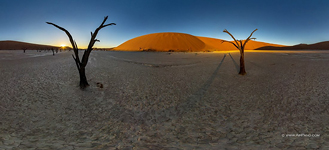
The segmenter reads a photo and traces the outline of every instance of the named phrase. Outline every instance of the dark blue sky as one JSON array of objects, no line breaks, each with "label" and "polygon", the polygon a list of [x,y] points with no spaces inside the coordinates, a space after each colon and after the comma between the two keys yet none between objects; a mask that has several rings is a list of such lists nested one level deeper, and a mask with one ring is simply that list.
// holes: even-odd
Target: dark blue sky
[{"label": "dark blue sky", "polygon": [[100,31],[97,38],[102,42],[95,44],[95,47],[114,47],[132,38],[147,34],[159,32],[177,32],[186,33],[198,36],[203,36],[229,40],[232,40],[227,34],[222,32],[225,28],[229,31],[238,39],[245,39],[256,28],[260,29],[253,35],[260,41],[279,44],[292,45],[302,43],[312,43],[329,40],[329,0],[237,0],[233,1],[227,0],[223,1],[217,0],[105,0],[101,1],[95,0],[0,0],[0,40],[15,40],[42,44],[59,45],[63,44],[70,45],[67,37],[65,33],[52,26],[45,23],[47,21],[52,22],[67,29],[74,37],[79,47],[86,47],[90,39],[90,31],[94,31],[102,21],[105,15],[109,15],[108,23],[117,23],[117,25],[104,28]]}]

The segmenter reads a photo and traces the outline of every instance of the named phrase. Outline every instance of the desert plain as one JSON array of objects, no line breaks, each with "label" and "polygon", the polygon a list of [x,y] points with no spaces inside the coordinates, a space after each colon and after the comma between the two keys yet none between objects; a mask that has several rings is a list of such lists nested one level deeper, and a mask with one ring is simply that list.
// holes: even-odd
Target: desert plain
[{"label": "desert plain", "polygon": [[[172,53],[166,52],[131,52],[109,51],[93,51],[90,56],[86,71],[87,76],[90,86],[84,90],[80,90],[78,72],[72,57],[73,51],[60,52],[54,56],[49,52],[39,52],[27,50],[25,54],[21,51],[0,51],[0,149],[139,149],[162,149],[166,150],[187,149],[205,149],[209,150],[232,149],[329,149],[329,80],[328,76],[329,68],[329,51],[282,51],[250,50],[245,52],[245,59],[247,75],[243,76],[238,75],[240,55],[238,51]],[[300,134],[294,136],[289,134]],[[102,88],[98,84],[103,84]]]}]

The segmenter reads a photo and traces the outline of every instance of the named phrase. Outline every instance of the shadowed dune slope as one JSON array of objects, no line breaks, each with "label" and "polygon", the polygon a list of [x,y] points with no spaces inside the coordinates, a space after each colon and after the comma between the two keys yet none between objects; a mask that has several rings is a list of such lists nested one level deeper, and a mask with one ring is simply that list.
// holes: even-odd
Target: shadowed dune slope
[{"label": "shadowed dune slope", "polygon": [[47,45],[34,44],[30,43],[14,41],[0,41],[0,50],[23,50],[21,49],[36,50],[43,49],[60,48],[58,47]]},{"label": "shadowed dune slope", "polygon": [[205,46],[204,50],[215,51],[221,51],[232,50],[236,50],[235,46],[234,46],[231,44],[226,42],[222,43],[223,40],[214,38],[204,37],[197,36],[197,38],[198,38],[205,43],[206,46]]},{"label": "shadowed dune slope", "polygon": [[313,44],[300,44],[292,46],[285,46],[281,47],[275,46],[266,46],[258,48],[258,50],[329,50],[329,41],[323,41],[325,42],[321,42]]},{"label": "shadowed dune slope", "polygon": [[245,50],[253,50],[257,49],[261,47],[270,46],[281,47],[285,47],[285,45],[274,44],[263,42],[251,40],[246,44]]},{"label": "shadowed dune slope", "polygon": [[[222,43],[223,40],[214,38],[195,36],[188,34],[182,33],[167,32],[163,33],[157,33],[149,34],[141,36],[131,39],[127,41],[112,50],[129,51],[167,51],[171,50],[176,51],[217,51],[238,50],[231,44],[226,42]],[[285,45],[272,44],[263,42],[255,41],[249,41],[246,46],[245,50],[252,50],[267,46],[283,47]]]},{"label": "shadowed dune slope", "polygon": [[140,51],[146,50],[159,51],[167,51],[171,50],[178,51],[199,51],[203,49],[204,49],[205,45],[201,40],[194,36],[188,34],[180,33],[166,32],[168,33],[157,33],[149,34],[141,36],[131,39],[127,41],[115,48],[113,50]]}]

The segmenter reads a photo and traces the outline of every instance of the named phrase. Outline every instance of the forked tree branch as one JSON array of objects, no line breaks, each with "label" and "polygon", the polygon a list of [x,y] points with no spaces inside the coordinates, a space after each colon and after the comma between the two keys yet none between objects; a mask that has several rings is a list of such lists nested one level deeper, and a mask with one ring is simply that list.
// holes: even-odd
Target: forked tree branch
[{"label": "forked tree branch", "polygon": [[230,41],[222,40],[221,44],[222,43],[227,42],[232,44],[238,49],[240,48],[234,43]]},{"label": "forked tree branch", "polygon": [[55,24],[50,22],[45,22],[48,24],[50,24],[65,32],[69,38],[70,41],[73,48],[73,49],[77,49],[77,47],[75,47],[74,41],[71,35],[66,29]]},{"label": "forked tree branch", "polygon": [[107,26],[113,25],[117,25],[115,23],[111,23],[104,25],[104,24],[108,18],[108,16],[106,16],[100,26],[94,32],[91,32],[91,38],[89,43],[88,46],[87,50],[85,51],[81,60],[81,62],[80,63],[80,59],[78,55],[78,47],[76,43],[73,39],[71,35],[66,29],[55,24],[50,22],[45,22],[48,24],[50,24],[65,32],[69,38],[71,44],[73,48],[75,54],[75,58],[74,59],[76,62],[78,66],[78,69],[81,66],[86,66],[88,59],[89,56],[92,50],[93,45],[94,47],[95,42],[99,42],[100,41],[96,39],[97,33],[98,35],[99,30]]},{"label": "forked tree branch", "polygon": [[78,48],[76,43],[73,39],[71,35],[66,29],[55,24],[50,22],[45,22],[48,24],[52,25],[65,32],[69,38],[71,44],[73,48],[75,55],[76,58],[74,60],[78,63],[80,63],[78,52]]},{"label": "forked tree branch", "polygon": [[[244,48],[246,44],[251,38],[251,37],[255,31],[259,30],[257,29],[255,29],[245,41],[243,45]],[[257,38],[253,38],[251,39],[255,39]]]},{"label": "forked tree branch", "polygon": [[88,58],[96,41],[100,42],[99,41],[99,40],[96,39],[97,33],[98,35],[99,30],[107,26],[113,25],[117,25],[114,23],[112,23],[104,25],[104,24],[108,18],[108,16],[106,16],[101,24],[94,32],[95,33],[91,32],[91,37],[90,41],[88,45],[88,47],[84,54],[82,58],[82,62],[81,62],[83,66],[86,66],[87,64]]},{"label": "forked tree branch", "polygon": [[80,59],[78,53],[78,47],[76,43],[73,39],[71,35],[66,29],[55,24],[50,22],[45,22],[48,24],[52,25],[65,32],[69,38],[71,44],[73,48],[75,55],[72,54],[73,59],[74,59],[76,64],[79,71],[80,79],[80,88],[83,89],[88,86],[89,86],[85,73],[85,66],[87,65],[88,59],[90,54],[93,49],[91,48],[94,46],[95,42],[100,42],[96,38],[97,35],[99,30],[107,26],[113,25],[117,25],[114,23],[112,23],[104,25],[108,17],[109,16],[106,16],[100,26],[96,29],[94,33],[92,31],[91,33],[91,37],[87,50],[85,50],[82,58],[80,62]]},{"label": "forked tree branch", "polygon": [[240,44],[240,49],[238,50],[243,51],[244,49],[243,45],[242,47],[243,43],[242,45],[242,40],[238,40]]},{"label": "forked tree branch", "polygon": [[228,42],[232,44],[238,49],[241,51],[241,49],[244,49],[247,42],[251,39],[257,39],[255,38],[251,38],[251,37],[255,31],[259,30],[257,29],[255,29],[250,35],[244,42],[244,43],[240,40],[236,40],[232,34],[225,29],[226,30],[222,31],[230,35],[235,42],[235,43],[228,41],[224,41],[223,39],[222,43],[224,42]]},{"label": "forked tree branch", "polygon": [[228,34],[232,37],[235,42],[238,47],[239,45],[237,41],[232,34],[225,29],[222,31]]}]

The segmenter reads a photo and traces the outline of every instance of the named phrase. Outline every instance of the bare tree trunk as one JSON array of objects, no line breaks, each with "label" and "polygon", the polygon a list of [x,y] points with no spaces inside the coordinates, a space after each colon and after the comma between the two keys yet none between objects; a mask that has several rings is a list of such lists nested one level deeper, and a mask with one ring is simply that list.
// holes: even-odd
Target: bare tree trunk
[{"label": "bare tree trunk", "polygon": [[86,76],[85,71],[85,67],[80,67],[79,71],[80,81],[80,88],[84,88],[88,86],[89,86]]},{"label": "bare tree trunk", "polygon": [[243,49],[240,53],[240,69],[239,74],[241,75],[245,75],[246,73],[245,69],[244,56],[244,51]]}]

